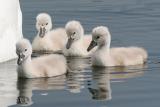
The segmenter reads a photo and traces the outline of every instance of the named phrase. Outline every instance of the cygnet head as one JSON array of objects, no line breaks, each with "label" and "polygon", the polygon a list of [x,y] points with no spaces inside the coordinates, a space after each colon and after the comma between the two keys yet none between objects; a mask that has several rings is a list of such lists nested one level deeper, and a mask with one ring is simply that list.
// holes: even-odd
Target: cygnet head
[{"label": "cygnet head", "polygon": [[107,27],[103,26],[97,26],[99,27],[95,27],[92,31],[92,40],[87,50],[88,51],[90,51],[92,49],[96,46],[100,47],[98,48],[105,46],[107,46],[108,49],[110,47],[110,43],[111,39],[110,33]]},{"label": "cygnet head", "polygon": [[45,13],[41,13],[37,15],[36,20],[36,27],[38,31],[39,35],[39,36],[43,38],[47,32],[51,30],[52,28],[52,23],[51,16],[49,14]]},{"label": "cygnet head", "polygon": [[65,27],[68,38],[68,43],[67,41],[66,48],[69,49],[71,47],[72,43],[79,40],[83,37],[84,33],[84,32],[83,28],[80,22],[78,21],[72,20],[74,21],[69,21],[66,25]]},{"label": "cygnet head", "polygon": [[16,43],[16,53],[18,56],[17,64],[20,65],[29,57],[31,56],[32,52],[32,47],[29,41],[30,40],[24,39],[22,39]]}]

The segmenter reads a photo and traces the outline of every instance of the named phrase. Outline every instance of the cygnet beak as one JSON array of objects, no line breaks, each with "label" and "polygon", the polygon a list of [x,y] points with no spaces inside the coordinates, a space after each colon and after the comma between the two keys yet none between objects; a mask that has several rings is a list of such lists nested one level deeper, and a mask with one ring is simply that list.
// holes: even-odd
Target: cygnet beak
[{"label": "cygnet beak", "polygon": [[74,40],[74,39],[70,37],[69,36],[68,41],[66,45],[66,47],[68,50],[71,46]]},{"label": "cygnet beak", "polygon": [[97,42],[93,40],[92,40],[88,48],[87,49],[88,52],[94,48],[96,45],[97,47]]},{"label": "cygnet beak", "polygon": [[20,53],[18,56],[17,64],[20,65],[21,65],[25,57],[26,56]]},{"label": "cygnet beak", "polygon": [[46,32],[45,26],[44,28],[40,27],[39,37],[40,36],[42,38],[45,36]]}]

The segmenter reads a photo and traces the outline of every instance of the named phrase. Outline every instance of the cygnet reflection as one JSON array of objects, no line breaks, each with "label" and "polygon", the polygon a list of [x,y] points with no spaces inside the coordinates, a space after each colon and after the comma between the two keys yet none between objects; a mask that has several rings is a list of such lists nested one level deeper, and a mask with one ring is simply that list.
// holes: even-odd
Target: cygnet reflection
[{"label": "cygnet reflection", "polygon": [[67,90],[69,90],[69,92],[74,93],[80,93],[81,91],[84,87],[84,76],[82,72],[77,73],[79,72],[76,73],[72,72],[68,72],[67,77]]},{"label": "cygnet reflection", "polygon": [[[104,67],[105,68],[101,67],[93,67],[92,70],[92,82],[90,81],[88,81],[89,91],[92,95],[92,99],[97,100],[111,100],[112,96],[111,98],[111,91],[110,82],[125,82],[126,79],[138,77],[143,75],[145,70],[147,67],[147,65],[135,65],[137,66],[120,67],[106,67],[108,68]],[[90,88],[92,87],[97,87],[95,88]]]},{"label": "cygnet reflection", "polygon": [[67,57],[67,63],[69,71],[70,72],[85,72],[84,69],[90,67],[90,62],[91,64],[90,60],[91,62],[90,58],[86,58],[76,57]]},{"label": "cygnet reflection", "polygon": [[84,88],[84,85],[85,75],[86,77],[85,72],[86,72],[85,69],[86,68],[89,66],[89,60],[85,58],[71,57],[73,58],[68,57],[67,60],[68,58],[68,65],[67,63],[68,67],[67,80],[67,86],[68,90],[72,93],[80,93],[83,88]]},{"label": "cygnet reflection", "polygon": [[110,76],[111,80],[115,82],[121,82],[125,81],[125,79],[133,78],[143,76],[147,67],[147,65],[137,65],[135,66],[121,67],[109,67],[108,69],[111,75]]},{"label": "cygnet reflection", "polygon": [[92,80],[91,84],[89,80],[88,83],[89,88],[88,89],[92,96],[92,99],[97,100],[110,100],[112,99],[111,92],[112,94],[110,83],[110,76],[109,72],[107,68],[99,67],[93,67],[92,70]]},{"label": "cygnet reflection", "polygon": [[[18,82],[17,80],[17,87],[19,91],[19,96],[17,98],[17,104],[21,106],[29,106],[33,104],[32,97],[33,96],[32,91],[37,90],[42,90],[46,91],[51,90],[61,90],[65,89],[65,85],[66,77],[67,76],[63,75],[61,76],[60,76],[52,78],[46,78],[30,79],[21,79],[19,78]],[[42,92],[41,94],[43,94]]]}]

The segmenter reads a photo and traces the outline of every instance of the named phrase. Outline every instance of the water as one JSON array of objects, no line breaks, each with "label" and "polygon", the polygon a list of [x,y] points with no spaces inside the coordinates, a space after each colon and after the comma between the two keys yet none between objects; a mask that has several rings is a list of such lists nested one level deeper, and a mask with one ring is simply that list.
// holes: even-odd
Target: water
[{"label": "water", "polygon": [[118,67],[106,68],[92,68],[90,65],[90,59],[72,58],[68,58],[70,71],[67,75],[63,75],[59,77],[51,78],[17,80],[16,66],[16,62],[15,60],[0,64],[0,73],[1,71],[0,80],[0,107],[4,107],[8,106],[13,107],[19,107],[25,105],[33,107],[83,107],[136,107],[159,107],[160,105],[159,98],[160,100],[160,85],[159,87],[160,79],[160,49],[159,45],[160,37],[159,38],[160,30],[160,1],[158,0],[109,0],[72,0],[68,1],[64,0],[20,0],[23,13],[23,30],[24,36],[32,41],[37,32],[35,28],[35,17],[40,12],[47,12],[52,15],[54,27],[63,27],[67,21],[74,19],[81,21],[86,33],[90,33],[93,27],[100,25],[108,26],[112,35],[112,40],[111,47],[120,46],[141,46],[148,50],[149,56],[147,64],[143,66]]}]

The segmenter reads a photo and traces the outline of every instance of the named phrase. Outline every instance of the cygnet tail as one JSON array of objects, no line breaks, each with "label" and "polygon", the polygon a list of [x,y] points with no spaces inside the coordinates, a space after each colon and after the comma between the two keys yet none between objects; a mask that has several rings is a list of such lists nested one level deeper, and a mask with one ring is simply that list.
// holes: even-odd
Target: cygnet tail
[{"label": "cygnet tail", "polygon": [[143,48],[137,48],[137,52],[139,52],[137,54],[141,55],[143,58],[143,62],[146,63],[148,58],[148,54],[146,50]]}]

